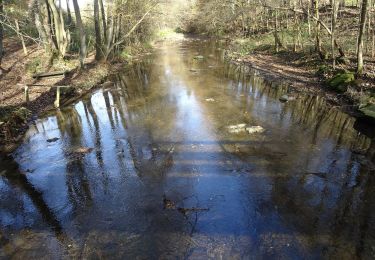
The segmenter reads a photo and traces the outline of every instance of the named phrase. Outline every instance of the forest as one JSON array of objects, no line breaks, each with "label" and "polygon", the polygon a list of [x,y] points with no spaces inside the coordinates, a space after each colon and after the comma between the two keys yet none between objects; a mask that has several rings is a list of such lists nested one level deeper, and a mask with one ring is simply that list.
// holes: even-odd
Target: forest
[{"label": "forest", "polygon": [[334,69],[337,63],[344,63],[349,62],[344,58],[349,57],[356,60],[356,74],[361,76],[364,72],[364,56],[371,61],[375,54],[375,42],[373,26],[374,22],[373,12],[374,4],[370,1],[351,1],[337,0],[323,1],[315,0],[309,1],[303,0],[281,1],[252,1],[237,1],[200,1],[196,4],[197,12],[189,29],[193,31],[206,32],[218,35],[235,34],[244,38],[256,37],[259,44],[274,42],[272,47],[275,52],[285,49],[295,52],[316,52],[323,61],[329,59]]}]

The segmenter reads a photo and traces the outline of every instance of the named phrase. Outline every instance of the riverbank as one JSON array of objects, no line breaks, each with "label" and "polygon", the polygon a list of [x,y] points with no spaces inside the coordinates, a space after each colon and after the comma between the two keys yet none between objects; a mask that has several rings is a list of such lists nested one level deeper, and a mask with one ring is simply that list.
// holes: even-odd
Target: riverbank
[{"label": "riverbank", "polygon": [[333,87],[328,84],[329,80],[344,72],[354,76],[353,72],[355,65],[351,59],[346,59],[346,64],[338,64],[336,70],[332,70],[330,60],[323,61],[315,52],[297,52],[287,49],[283,49],[276,53],[271,46],[265,44],[259,43],[259,39],[255,40],[247,39],[231,39],[225,52],[226,58],[235,64],[248,66],[257,70],[265,77],[273,81],[288,82],[291,92],[302,92],[323,95],[330,103],[347,108],[345,110],[355,116],[360,117],[364,115],[359,109],[363,107],[374,106],[375,102],[375,83],[374,64],[367,62],[366,69],[367,73],[361,78],[348,83],[343,83],[346,91],[337,91],[337,86]]},{"label": "riverbank", "polygon": [[[51,60],[47,55],[44,50],[35,45],[28,46],[28,54],[25,55],[21,46],[16,41],[10,40],[6,42],[7,55],[4,58],[2,64],[3,72],[0,77],[0,152],[5,153],[10,153],[17,147],[31,121],[36,118],[41,114],[54,108],[54,102],[56,98],[56,90],[49,86],[70,86],[71,88],[67,91],[62,91],[61,105],[65,105],[79,98],[88,93],[94,88],[111,83],[105,81],[109,76],[120,70],[133,59],[136,59],[141,51],[133,49],[131,55],[129,50],[126,55],[111,62],[97,62],[94,58],[94,53],[90,53],[85,62],[85,68],[80,71],[78,57],[72,56],[63,60],[59,59]],[[44,72],[52,72],[54,71],[67,71],[66,75],[37,79],[33,79],[33,74]],[[29,102],[26,102],[23,85],[30,84],[41,85],[29,88]]]}]

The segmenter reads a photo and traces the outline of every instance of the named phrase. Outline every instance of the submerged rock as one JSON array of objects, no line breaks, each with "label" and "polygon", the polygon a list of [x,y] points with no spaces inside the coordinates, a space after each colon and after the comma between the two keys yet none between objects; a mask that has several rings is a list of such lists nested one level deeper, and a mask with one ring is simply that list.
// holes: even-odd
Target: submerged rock
[{"label": "submerged rock", "polygon": [[232,133],[238,133],[245,132],[245,131],[249,133],[249,134],[260,133],[264,132],[265,130],[263,127],[259,126],[248,126],[248,128],[246,124],[240,124],[236,125],[232,125],[227,127],[229,132]]},{"label": "submerged rock", "polygon": [[282,96],[278,99],[282,102],[286,102],[293,101],[296,99],[294,96],[287,95],[287,94]]},{"label": "submerged rock", "polygon": [[249,126],[251,127],[247,127],[246,130],[249,134],[260,133],[264,132],[266,130],[263,127],[259,126]]},{"label": "submerged rock", "polygon": [[227,127],[228,131],[231,133],[236,133],[245,132],[246,128],[246,124],[242,123],[244,124],[231,125]]},{"label": "submerged rock", "polygon": [[79,148],[78,148],[72,151],[72,154],[85,154],[90,153],[95,149],[93,148],[85,147],[81,147]]},{"label": "submerged rock", "polygon": [[200,55],[198,55],[194,57],[194,59],[199,60],[203,60],[204,58],[204,56]]},{"label": "submerged rock", "polygon": [[49,143],[55,142],[59,140],[59,138],[55,137],[56,138],[47,139],[46,141]]}]

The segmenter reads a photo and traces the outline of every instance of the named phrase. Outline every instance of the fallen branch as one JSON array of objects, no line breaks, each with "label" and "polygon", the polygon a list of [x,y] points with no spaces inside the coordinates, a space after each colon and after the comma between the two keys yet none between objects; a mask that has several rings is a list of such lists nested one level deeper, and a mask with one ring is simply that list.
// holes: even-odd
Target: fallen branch
[{"label": "fallen branch", "polygon": [[34,74],[32,77],[35,79],[37,79],[47,77],[64,76],[67,74],[67,71],[57,71],[53,72],[50,72]]},{"label": "fallen branch", "polygon": [[195,208],[197,207],[189,208],[184,208],[180,207],[176,209],[178,210],[178,211],[184,215],[185,215],[190,212],[208,211],[209,211],[209,208]]},{"label": "fallen branch", "polygon": [[[1,19],[0,20],[0,24],[10,29],[16,33],[18,37],[23,37],[31,40],[35,42],[36,43],[38,43],[47,44],[38,38],[35,38],[21,32],[15,27],[10,23],[7,23]],[[2,16],[5,18],[8,18],[4,16]]]}]

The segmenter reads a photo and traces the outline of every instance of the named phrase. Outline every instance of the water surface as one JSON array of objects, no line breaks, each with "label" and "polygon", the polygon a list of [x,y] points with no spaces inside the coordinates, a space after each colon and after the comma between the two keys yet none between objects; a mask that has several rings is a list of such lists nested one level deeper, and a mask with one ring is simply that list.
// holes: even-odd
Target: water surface
[{"label": "water surface", "polygon": [[[167,43],[159,47],[149,56],[114,77],[115,86],[98,90],[75,104],[35,121],[27,133],[24,143],[14,154],[17,166],[5,161],[0,161],[0,257],[27,258],[141,258],[239,259],[244,258],[370,258],[375,256],[374,170],[371,166],[375,152],[373,136],[363,134],[354,118],[327,104],[321,97],[301,95],[294,102],[280,103],[279,98],[288,88],[265,81],[257,72],[223,62],[219,44],[205,41],[187,40],[177,43]],[[253,134],[243,133],[231,134],[226,127],[242,123],[252,126],[262,126],[266,132]],[[197,55],[204,55],[204,60],[193,59]],[[53,138],[60,138],[54,142],[46,142]]]}]

